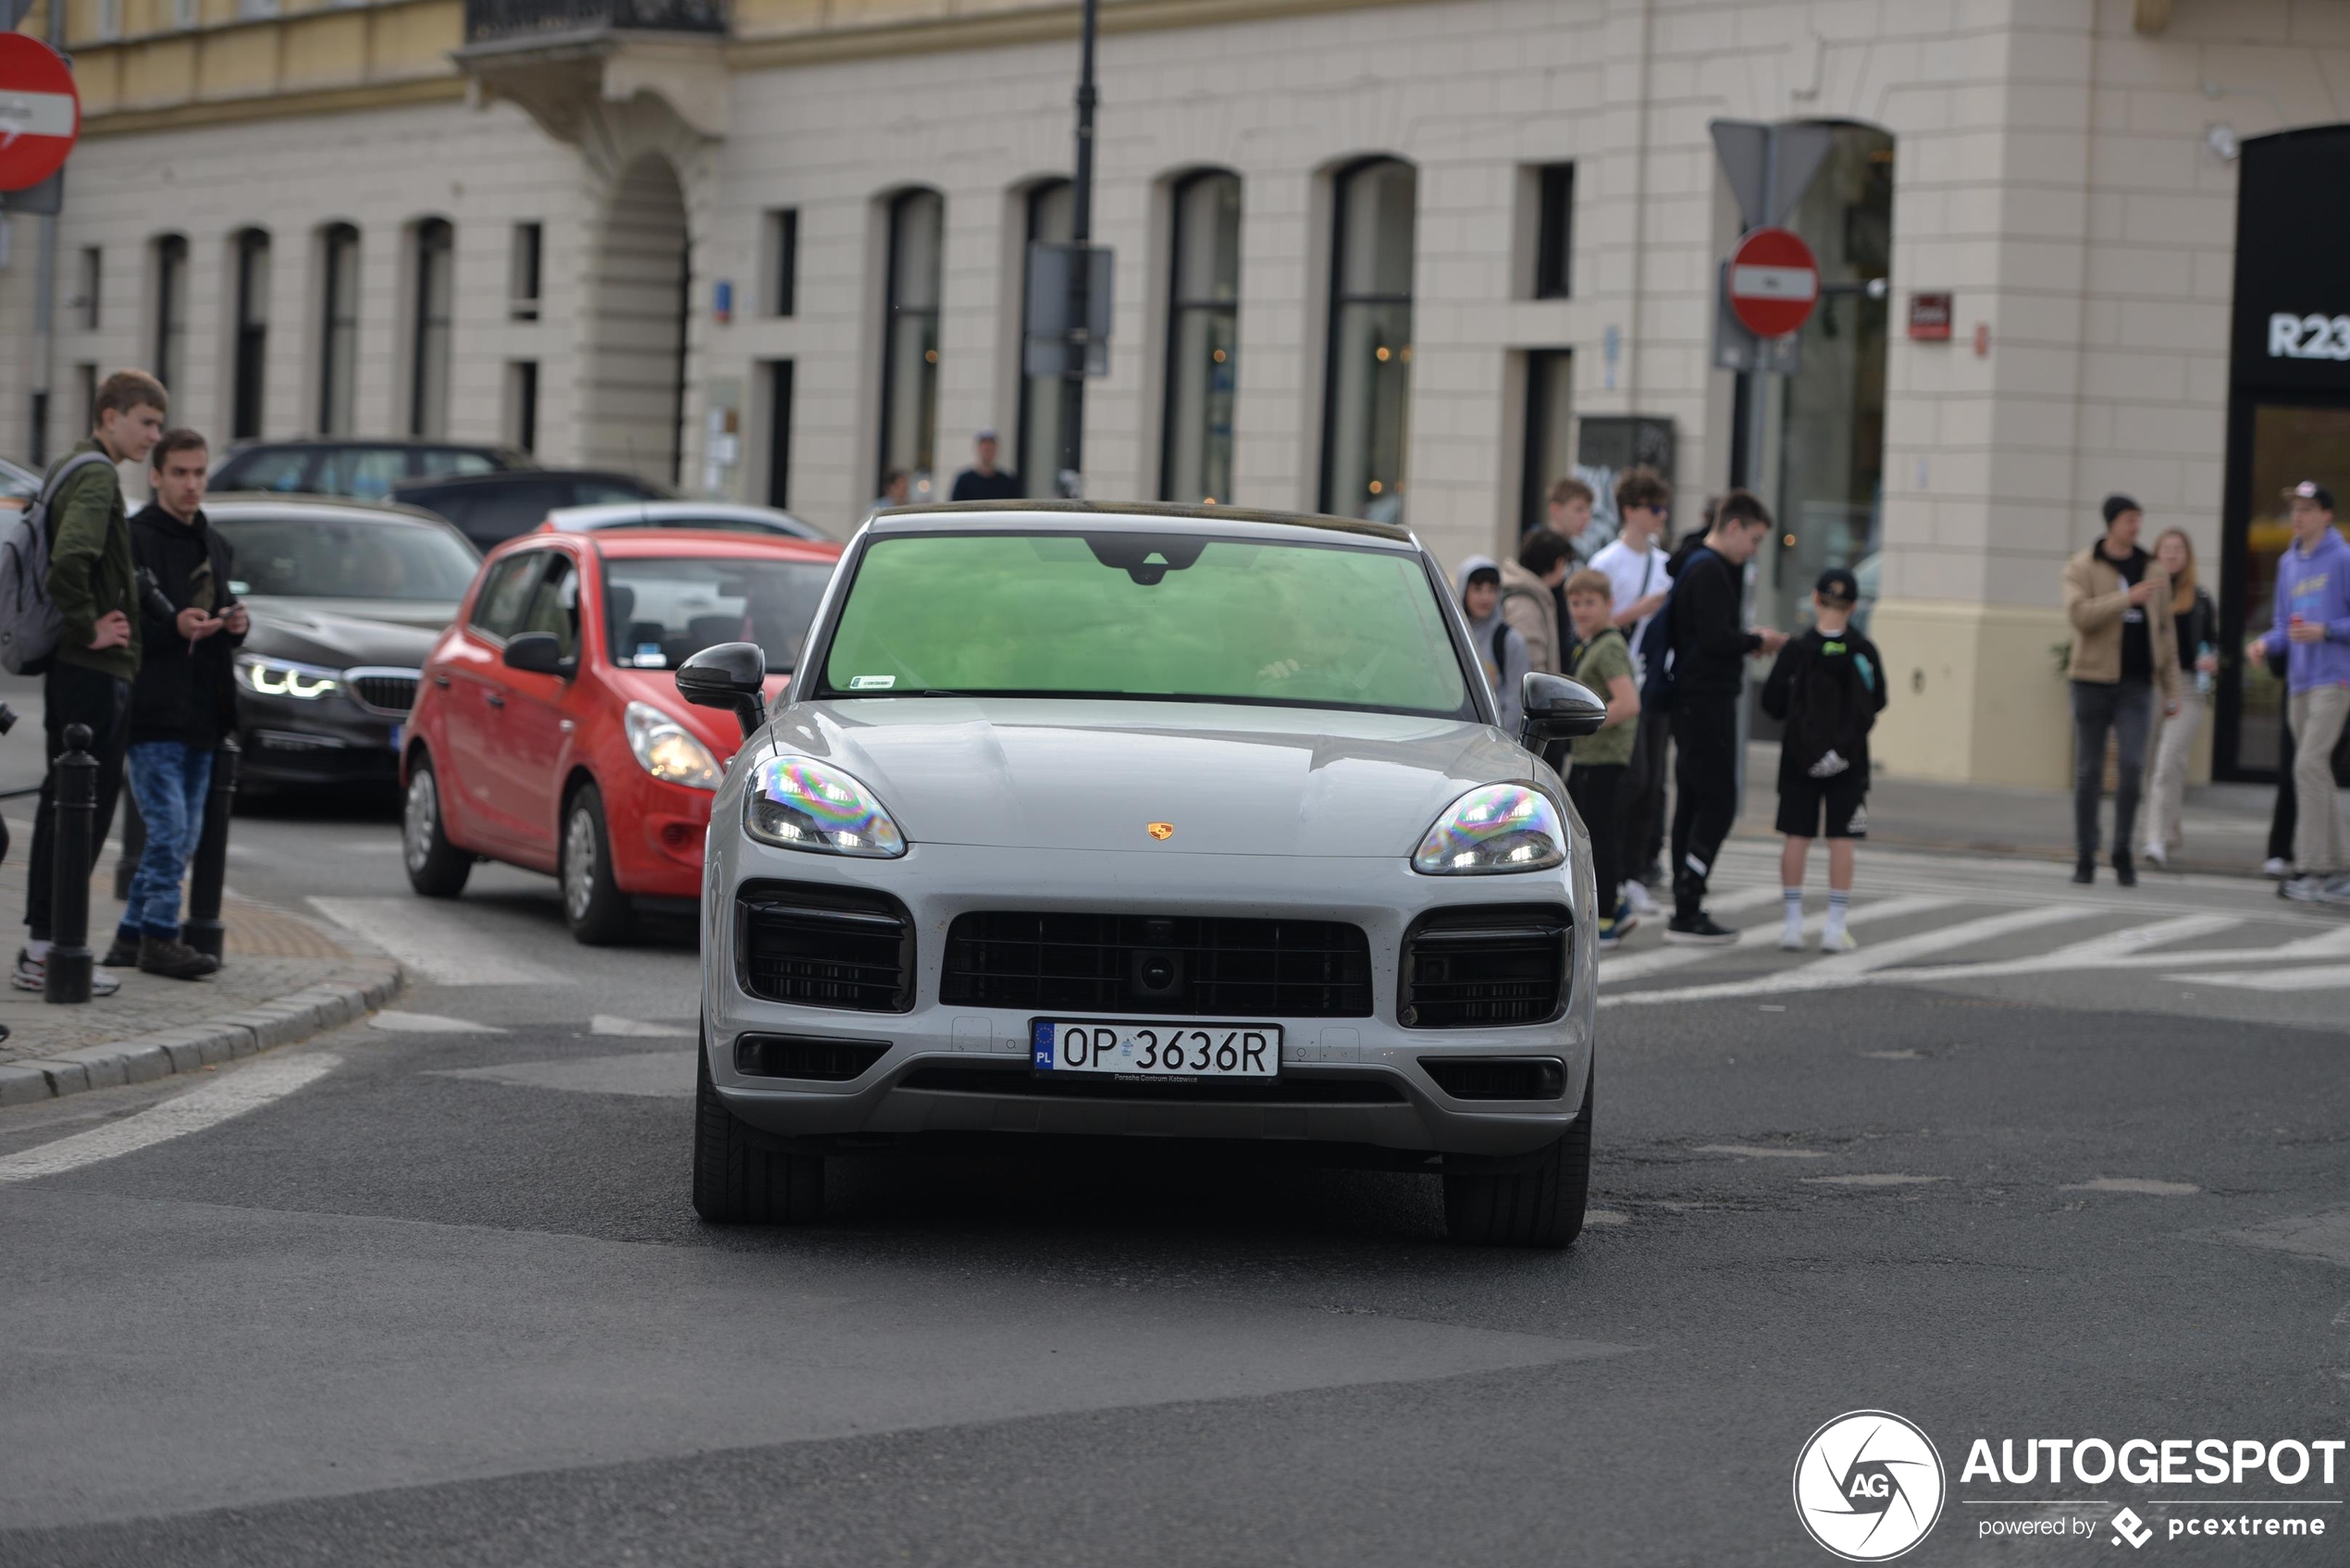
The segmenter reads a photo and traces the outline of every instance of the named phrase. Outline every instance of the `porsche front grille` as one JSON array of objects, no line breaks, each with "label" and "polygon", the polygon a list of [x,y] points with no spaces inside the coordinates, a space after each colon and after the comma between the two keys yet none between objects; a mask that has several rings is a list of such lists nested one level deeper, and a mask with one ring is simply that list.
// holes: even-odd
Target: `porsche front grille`
[{"label": "porsche front grille", "polygon": [[860,1011],[905,1012],[913,1006],[914,942],[911,920],[901,903],[884,895],[824,885],[778,882],[746,883],[736,896],[736,968],[742,990],[764,1000]]},{"label": "porsche front grille", "polygon": [[1359,926],[1318,920],[1048,911],[987,911],[959,915],[948,929],[941,997],[946,1004],[1054,1012],[1275,1018],[1367,1017],[1372,1009],[1367,939]]},{"label": "porsche front grille", "polygon": [[1561,905],[1457,907],[1424,914],[1406,932],[1402,950],[1398,1021],[1408,1029],[1446,1029],[1507,1027],[1549,1021],[1560,1015],[1565,1002],[1570,912]]}]

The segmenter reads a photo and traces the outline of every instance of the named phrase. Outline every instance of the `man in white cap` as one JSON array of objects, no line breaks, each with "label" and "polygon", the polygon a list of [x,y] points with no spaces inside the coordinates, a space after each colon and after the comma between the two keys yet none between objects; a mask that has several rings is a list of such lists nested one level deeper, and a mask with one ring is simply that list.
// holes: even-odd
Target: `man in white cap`
[{"label": "man in white cap", "polygon": [[993,428],[983,428],[975,434],[975,465],[959,473],[953,483],[950,499],[955,501],[976,500],[1001,500],[1020,498],[1023,493],[1018,475],[996,468],[998,447],[997,434]]}]

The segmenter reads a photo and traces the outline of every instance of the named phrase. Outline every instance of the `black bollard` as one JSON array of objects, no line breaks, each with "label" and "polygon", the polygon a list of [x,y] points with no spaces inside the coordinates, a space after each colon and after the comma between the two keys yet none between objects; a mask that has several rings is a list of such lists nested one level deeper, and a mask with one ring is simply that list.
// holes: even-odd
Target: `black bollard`
[{"label": "black bollard", "polygon": [[120,800],[123,821],[120,846],[114,874],[113,895],[117,901],[127,901],[139,860],[142,854],[146,836],[143,821],[138,810],[134,796],[125,787]]},{"label": "black bollard", "polygon": [[65,751],[56,759],[54,886],[51,928],[52,944],[45,967],[44,998],[48,1003],[80,1004],[91,1001],[94,959],[87,944],[90,882],[93,869],[97,760],[88,750],[93,735],[86,724],[68,724],[64,731]]},{"label": "black bollard", "polygon": [[192,860],[189,895],[189,913],[182,929],[182,940],[196,951],[221,958],[225,943],[225,926],[220,917],[231,812],[237,786],[241,749],[233,735],[222,738],[215,752],[202,832]]}]

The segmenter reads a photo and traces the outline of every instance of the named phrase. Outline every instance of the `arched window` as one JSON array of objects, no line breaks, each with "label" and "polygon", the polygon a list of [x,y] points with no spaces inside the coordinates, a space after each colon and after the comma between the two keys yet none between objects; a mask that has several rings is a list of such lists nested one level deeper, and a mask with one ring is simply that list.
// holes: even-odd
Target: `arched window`
[{"label": "arched window", "polygon": [[[1070,386],[1065,374],[1022,374],[1019,409],[1018,474],[1025,492],[1033,497],[1057,494]],[[1031,246],[1037,242],[1068,243],[1073,235],[1073,190],[1068,179],[1053,179],[1031,186],[1025,197],[1025,238]],[[1027,248],[1023,247],[1021,281],[1023,352],[1028,327],[1025,289]]]},{"label": "arched window", "polygon": [[1383,158],[1364,161],[1341,171],[1334,182],[1331,278],[1320,506],[1328,512],[1397,523],[1403,519],[1408,432],[1416,171],[1405,162]]},{"label": "arched window", "polygon": [[890,202],[884,352],[884,377],[877,481],[892,468],[903,468],[913,476],[911,497],[920,500],[933,496],[939,352],[938,333],[944,201],[935,191],[915,190],[900,193]]},{"label": "arched window", "polygon": [[1172,191],[1171,270],[1160,491],[1163,500],[1228,503],[1232,500],[1233,422],[1237,369],[1241,196],[1240,177],[1222,171],[1205,171],[1186,177]]},{"label": "arched window", "polygon": [[155,314],[154,319],[153,372],[170,395],[184,391],[180,385],[186,366],[185,346],[188,308],[188,241],[181,235],[165,235],[154,241]]},{"label": "arched window", "polygon": [[453,288],[453,228],[447,220],[436,218],[418,222],[414,231],[414,265],[415,286],[412,336],[409,434],[419,437],[444,437],[448,434]]},{"label": "arched window", "polygon": [[263,433],[271,268],[271,239],[266,230],[250,228],[241,231],[234,240],[235,312],[231,435],[235,438],[255,438]]},{"label": "arched window", "polygon": [[319,329],[320,376],[316,426],[320,434],[347,435],[353,434],[357,350],[360,233],[353,226],[338,223],[322,231],[320,242],[321,288]]}]

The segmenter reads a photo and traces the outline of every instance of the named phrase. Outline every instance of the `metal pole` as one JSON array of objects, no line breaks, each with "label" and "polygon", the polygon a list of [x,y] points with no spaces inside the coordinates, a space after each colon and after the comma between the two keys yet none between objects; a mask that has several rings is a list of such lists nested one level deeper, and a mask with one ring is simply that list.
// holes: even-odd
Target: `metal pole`
[{"label": "metal pole", "polygon": [[65,751],[57,758],[51,930],[52,944],[45,964],[44,998],[49,1003],[81,1004],[91,1000],[94,960],[87,943],[87,932],[98,761],[89,751],[93,734],[88,724],[68,724],[64,733]]},{"label": "metal pole", "polygon": [[[55,302],[58,264],[60,216],[51,214],[41,216],[40,247],[36,266],[35,332],[37,340],[29,401],[31,423],[27,451],[36,468],[49,461],[48,428],[53,422],[53,383],[55,332]],[[53,49],[63,55],[66,40],[64,0],[47,0],[47,42]]]},{"label": "metal pole", "polygon": [[1098,0],[1082,0],[1081,68],[1075,101],[1077,115],[1071,232],[1074,254],[1070,281],[1070,328],[1066,348],[1059,493],[1071,498],[1082,495],[1083,433],[1086,370],[1090,352],[1090,251],[1096,94],[1095,67]]},{"label": "metal pole", "polygon": [[192,859],[187,917],[182,929],[182,939],[191,948],[216,958],[223,957],[226,927],[220,917],[229,835],[241,749],[233,736],[224,736],[215,751],[202,833]]},{"label": "metal pole", "polygon": [[[1748,372],[1749,398],[1744,487],[1761,498],[1764,483],[1769,374],[1762,367],[1762,345],[1758,338],[1755,368]],[[1747,779],[1746,753],[1752,722],[1750,694],[1746,663],[1740,663],[1741,695],[1736,711],[1735,784],[1738,810],[1743,814]],[[1762,211],[1755,216],[1755,228],[1774,223],[1776,215],[1779,127],[1775,123],[1765,130]],[[1751,623],[1755,585],[1761,570],[1757,561],[1741,573],[1741,624]],[[1775,538],[1769,546],[1775,554]]]}]

